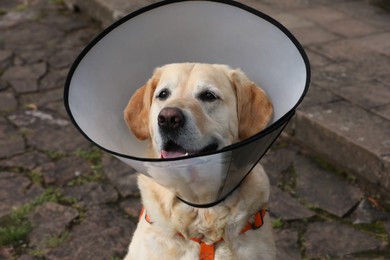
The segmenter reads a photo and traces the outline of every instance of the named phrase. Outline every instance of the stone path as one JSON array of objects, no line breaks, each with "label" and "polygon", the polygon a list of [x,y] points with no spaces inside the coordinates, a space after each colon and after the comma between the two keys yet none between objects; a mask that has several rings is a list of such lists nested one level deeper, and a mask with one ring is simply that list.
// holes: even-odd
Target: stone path
[{"label": "stone path", "polygon": [[[389,56],[389,29],[390,13],[365,1],[252,1],[244,2],[275,16],[291,28],[307,49],[313,65],[313,78],[312,89],[294,121],[295,126],[288,129],[284,138],[278,140],[262,161],[269,175],[272,185],[270,212],[275,230],[279,259],[323,259],[330,258],[389,259],[390,209],[384,198],[370,188],[376,182],[387,180],[389,171],[379,176],[372,172],[378,167],[377,154],[388,161],[388,146],[375,146],[376,142],[382,142],[388,122]],[[121,259],[127,250],[140,208],[139,194],[135,180],[136,176],[128,167],[89,144],[75,129],[67,117],[62,100],[63,86],[69,67],[76,56],[92,37],[101,31],[101,26],[83,13],[73,13],[58,0],[1,0],[0,5],[0,259]],[[360,173],[372,174],[373,184],[367,185],[352,167],[336,167],[337,158],[349,162],[349,158],[321,155],[294,143],[308,144],[301,139],[307,139],[319,147],[343,144],[338,150],[354,148],[354,157],[367,163],[368,170],[362,168]],[[355,141],[345,145],[345,136],[334,137],[331,130],[322,130],[323,122],[342,133],[347,131]],[[367,130],[366,125],[375,122],[381,125],[380,129],[371,126],[372,134],[354,132]],[[364,154],[355,142],[367,143],[372,149]],[[382,169],[389,169],[382,159]],[[373,93],[366,91],[371,87],[377,91]]]}]

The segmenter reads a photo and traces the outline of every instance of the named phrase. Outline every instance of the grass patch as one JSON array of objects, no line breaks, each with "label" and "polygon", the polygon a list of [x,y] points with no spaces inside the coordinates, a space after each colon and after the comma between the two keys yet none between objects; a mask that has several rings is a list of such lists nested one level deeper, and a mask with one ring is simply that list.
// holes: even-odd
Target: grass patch
[{"label": "grass patch", "polygon": [[103,153],[102,152],[99,148],[95,147],[88,150],[80,149],[76,150],[74,153],[75,156],[82,158],[90,162],[92,171],[92,175],[90,175],[80,176],[68,182],[68,186],[72,186],[81,185],[90,182],[100,181],[105,179],[105,175],[103,171],[102,161],[102,157]]},{"label": "grass patch", "polygon": [[20,4],[15,7],[15,10],[21,12],[26,11],[28,7],[28,4],[29,3],[25,2]]},{"label": "grass patch", "polygon": [[64,4],[64,0],[48,0],[49,3],[60,4]]},{"label": "grass patch", "polygon": [[1,9],[0,7],[0,16],[2,16],[8,13],[7,12],[5,9]]},{"label": "grass patch", "polygon": [[116,256],[112,256],[108,259],[111,260],[120,260],[123,258]]},{"label": "grass patch", "polygon": [[101,164],[102,158],[102,152],[99,148],[95,147],[92,148],[88,150],[82,149],[77,149],[74,153],[74,155],[87,160],[93,164],[94,165],[96,165]]},{"label": "grass patch", "polygon": [[42,173],[36,170],[34,170],[28,173],[27,174],[30,179],[34,184],[39,184],[37,185],[42,186],[43,180]]},{"label": "grass patch", "polygon": [[43,152],[51,159],[54,160],[58,160],[64,157],[65,155],[62,153],[58,151],[52,151],[48,150]]},{"label": "grass patch", "polygon": [[383,223],[379,221],[378,222],[369,224],[356,224],[352,226],[360,230],[368,233],[374,236],[383,241],[389,242],[389,240],[387,232]]},{"label": "grass patch", "polygon": [[44,193],[37,197],[30,203],[25,204],[15,209],[8,215],[0,219],[0,246],[20,246],[24,244],[28,234],[31,232],[32,228],[31,224],[27,218],[28,214],[32,212],[36,207],[43,204],[47,202],[53,202],[57,203],[59,202],[69,204],[74,204],[76,200],[73,198],[63,196],[59,190],[50,189],[49,187]]},{"label": "grass patch", "polygon": [[311,156],[310,159],[323,169],[329,172],[335,173],[337,175],[345,179],[351,183],[355,183],[357,179],[356,177],[348,174],[343,170],[340,169],[336,167],[332,164],[326,160],[318,156]]},{"label": "grass patch", "polygon": [[270,148],[270,151],[274,151],[284,148],[288,147],[289,144],[287,140],[278,140],[272,144]]},{"label": "grass patch", "polygon": [[54,248],[60,245],[69,237],[70,233],[68,231],[64,231],[60,236],[56,237],[50,237],[46,239],[45,244],[50,248]]},{"label": "grass patch", "polygon": [[44,250],[40,249],[33,249],[35,250],[31,250],[29,253],[30,256],[37,258],[42,258],[44,256],[46,252]]},{"label": "grass patch", "polygon": [[292,195],[296,194],[295,193],[296,181],[297,175],[296,170],[293,164],[290,164],[288,168],[282,173],[283,179],[282,177],[281,189],[287,192]]},{"label": "grass patch", "polygon": [[24,220],[19,220],[15,222],[9,222],[11,223],[5,225],[2,223],[0,223],[0,246],[17,246],[22,245],[25,241],[27,235],[31,232],[32,228],[31,224],[28,221]]},{"label": "grass patch", "polygon": [[285,225],[285,224],[281,218],[276,218],[272,223],[273,230],[274,229],[282,229]]}]

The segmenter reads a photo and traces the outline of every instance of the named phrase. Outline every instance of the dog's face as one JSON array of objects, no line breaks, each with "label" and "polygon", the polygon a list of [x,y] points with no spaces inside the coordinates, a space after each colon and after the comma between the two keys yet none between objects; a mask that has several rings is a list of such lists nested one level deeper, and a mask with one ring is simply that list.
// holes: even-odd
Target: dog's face
[{"label": "dog's face", "polygon": [[134,94],[125,110],[125,118],[129,127],[139,140],[151,139],[152,146],[156,157],[171,158],[214,151],[228,145],[251,136],[265,127],[272,117],[272,107],[271,103],[263,91],[252,82],[239,70],[233,70],[224,65],[189,63],[169,64],[157,69],[150,80]]}]

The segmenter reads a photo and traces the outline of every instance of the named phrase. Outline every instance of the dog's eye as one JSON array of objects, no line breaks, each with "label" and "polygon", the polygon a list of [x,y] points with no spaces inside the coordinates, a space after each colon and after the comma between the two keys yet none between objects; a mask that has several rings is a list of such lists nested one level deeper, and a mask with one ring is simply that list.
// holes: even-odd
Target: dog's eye
[{"label": "dog's eye", "polygon": [[219,99],[217,95],[214,93],[210,91],[205,91],[201,93],[200,93],[198,97],[201,100],[205,102],[212,102],[218,99]]},{"label": "dog's eye", "polygon": [[158,99],[163,100],[167,99],[169,97],[170,93],[167,89],[162,89],[164,90],[161,90],[157,96]]}]

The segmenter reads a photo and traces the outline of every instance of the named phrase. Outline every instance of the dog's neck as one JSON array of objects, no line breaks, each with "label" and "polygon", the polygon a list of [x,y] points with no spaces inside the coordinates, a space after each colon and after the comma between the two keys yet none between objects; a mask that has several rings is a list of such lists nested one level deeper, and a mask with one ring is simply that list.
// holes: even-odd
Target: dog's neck
[{"label": "dog's neck", "polygon": [[178,232],[188,238],[193,237],[200,237],[207,243],[213,243],[222,238],[228,241],[233,236],[238,235],[250,216],[254,214],[268,202],[269,192],[269,183],[262,167],[258,164],[237,189],[222,202],[212,207],[206,208],[198,208],[189,206],[178,199],[173,193],[157,183],[150,178],[143,175],[139,175],[139,185],[144,206],[149,215],[153,218],[154,226],[167,235],[175,236]]}]

